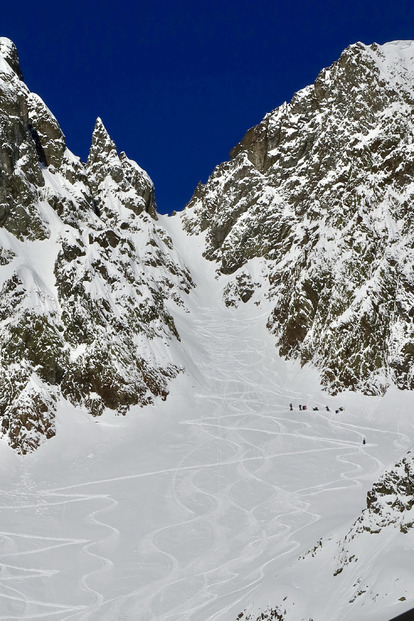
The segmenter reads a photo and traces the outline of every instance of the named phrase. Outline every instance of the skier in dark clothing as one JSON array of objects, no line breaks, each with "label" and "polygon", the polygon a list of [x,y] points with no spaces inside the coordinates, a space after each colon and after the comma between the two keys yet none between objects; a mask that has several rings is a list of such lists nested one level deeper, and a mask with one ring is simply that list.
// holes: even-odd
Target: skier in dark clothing
[{"label": "skier in dark clothing", "polygon": [[293,409],[293,404],[291,403],[289,404],[290,410],[291,412]]}]

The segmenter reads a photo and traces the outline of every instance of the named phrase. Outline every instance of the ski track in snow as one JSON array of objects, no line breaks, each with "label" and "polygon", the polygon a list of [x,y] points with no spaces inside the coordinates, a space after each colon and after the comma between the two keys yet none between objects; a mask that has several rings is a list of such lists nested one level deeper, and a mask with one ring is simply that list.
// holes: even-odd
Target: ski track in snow
[{"label": "ski track in snow", "polygon": [[[347,429],[355,427],[356,442],[320,437],[327,447],[296,451],[266,452],[259,442],[249,440],[249,434],[280,437],[312,438],[312,425],[307,421],[293,421],[283,412],[268,415],[269,407],[262,401],[284,393],[280,388],[263,392],[260,382],[249,379],[249,366],[236,358],[247,352],[235,351],[235,358],[229,361],[226,343],[235,337],[225,327],[215,324],[207,331],[198,330],[200,336],[210,340],[212,334],[217,336],[223,360],[216,359],[217,377],[212,374],[206,380],[222,387],[221,394],[199,395],[207,404],[208,416],[185,421],[186,425],[196,428],[203,441],[184,456],[176,468],[144,473],[72,486],[81,490],[88,486],[100,486],[110,482],[168,474],[172,475],[171,487],[174,500],[190,517],[153,531],[140,544],[165,562],[165,576],[147,588],[141,588],[106,603],[103,594],[90,585],[91,579],[99,582],[99,575],[112,567],[112,561],[93,550],[101,544],[119,536],[119,531],[103,521],[103,513],[110,511],[118,502],[104,494],[65,494],[66,488],[45,492],[46,502],[53,506],[85,501],[101,504],[106,501],[105,506],[93,510],[85,516],[84,521],[104,531],[102,538],[85,544],[83,540],[63,540],[52,545],[47,537],[42,539],[43,547],[4,555],[3,559],[30,554],[35,554],[69,545],[82,545],[81,552],[95,561],[95,567],[80,579],[81,587],[90,595],[90,602],[81,609],[30,600],[23,591],[3,585],[12,578],[0,579],[4,589],[1,596],[23,604],[24,608],[15,618],[27,619],[34,618],[77,619],[98,618],[140,618],[141,610],[147,619],[189,619],[210,600],[219,598],[222,588],[232,608],[237,600],[254,589],[264,576],[267,565],[273,564],[278,557],[299,547],[294,535],[321,517],[308,509],[308,504],[304,499],[325,489],[342,488],[344,479],[349,485],[361,485],[355,477],[362,468],[351,456],[361,454],[360,444],[364,430],[354,426],[331,421],[321,413],[316,413],[330,425]],[[344,465],[336,488],[331,480],[324,484],[306,487],[288,495],[292,508],[272,516],[272,528],[265,531],[261,520],[256,516],[272,496],[283,495],[283,490],[262,476],[267,470],[270,462],[283,456],[339,450],[339,447],[352,450],[335,458]],[[237,557],[206,570],[221,549],[229,546],[228,536],[219,525],[220,519],[231,508],[239,512],[246,532],[253,535],[242,555],[242,564],[249,566],[242,580],[237,568]],[[174,539],[173,531],[206,528],[209,532],[204,546],[204,558],[199,556],[192,560],[182,559],[167,550]],[[193,581],[199,578],[199,602],[191,601],[163,615],[159,604],[167,593],[188,579],[191,564],[195,569],[191,573]],[[237,466],[239,477],[214,494],[205,490],[197,481],[197,476],[206,469],[224,468]],[[251,506],[244,506],[232,491],[241,482],[265,486],[267,499],[256,502],[253,492]],[[188,465],[193,455],[206,441],[216,445],[217,460],[206,464]],[[54,571],[21,569],[29,575],[18,578],[20,583],[35,576],[49,578]],[[194,497],[198,494],[208,501],[200,513],[194,510]],[[187,498],[180,491],[180,477],[186,479],[186,490],[190,485],[195,492]],[[237,424],[238,419],[250,416],[259,424]],[[294,520],[299,515],[303,524],[295,529]],[[375,471],[381,470],[382,464],[371,456],[375,463]],[[243,409],[239,406],[241,393],[246,395]],[[225,607],[210,618],[220,619]],[[257,403],[263,402],[263,411],[257,411]],[[266,361],[261,359],[255,369],[259,369]],[[2,537],[13,537],[13,533],[1,533]],[[273,539],[281,551],[270,545]],[[258,347],[247,355],[260,352]],[[30,540],[31,535],[17,535]],[[265,554],[268,547],[274,551],[270,554]],[[12,566],[2,565],[2,571]],[[37,607],[36,613],[31,614],[30,610]],[[292,398],[290,393],[285,400]]]},{"label": "ski track in snow", "polygon": [[[375,428],[370,421],[358,426],[348,409],[340,416],[322,410],[326,402],[318,387],[312,392],[309,382],[299,386],[300,370],[295,378],[277,376],[284,363],[275,360],[273,341],[264,328],[264,319],[247,312],[232,313],[214,303],[185,318],[188,333],[205,353],[198,365],[203,379],[184,400],[186,407],[180,414],[168,408],[169,400],[159,408],[167,419],[165,433],[160,429],[145,459],[139,455],[147,449],[139,437],[116,453],[122,464],[103,452],[98,454],[93,476],[75,479],[70,470],[58,479],[68,483],[55,488],[43,469],[40,483],[25,472],[25,488],[18,493],[4,491],[0,512],[0,525],[8,525],[0,534],[0,619],[41,619],[83,621],[142,620],[189,621],[234,619],[265,581],[271,581],[280,567],[298,557],[341,520],[337,503],[351,504],[352,519],[363,508],[366,490],[387,466],[375,455],[377,443],[395,443],[396,458],[410,445],[408,436],[396,430]],[[298,412],[298,402],[320,407],[319,411]],[[295,401],[295,410],[289,412],[289,402]],[[326,401],[340,403],[341,396]],[[363,448],[362,437],[371,438]]]}]

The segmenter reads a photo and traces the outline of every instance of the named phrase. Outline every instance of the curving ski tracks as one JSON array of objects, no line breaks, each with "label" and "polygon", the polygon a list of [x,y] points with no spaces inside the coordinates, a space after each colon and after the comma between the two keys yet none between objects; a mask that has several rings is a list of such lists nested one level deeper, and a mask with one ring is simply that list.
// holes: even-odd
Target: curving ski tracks
[{"label": "curving ski tracks", "polygon": [[[363,505],[366,489],[386,466],[376,454],[374,445],[392,440],[405,447],[410,439],[402,432],[361,425],[347,411],[339,417],[323,410],[325,396],[305,382],[299,386],[300,372],[290,375],[275,358],[273,344],[260,318],[251,319],[246,312],[231,313],[208,305],[186,320],[188,332],[204,352],[199,362],[200,381],[181,414],[164,405],[166,424],[149,448],[137,437],[118,452],[116,465],[111,448],[96,457],[97,464],[92,474],[74,482],[69,471],[64,485],[55,488],[48,480],[35,480],[25,471],[23,491],[3,493],[0,514],[0,619],[41,619],[83,621],[145,621],[150,620],[189,621],[233,619],[264,581],[271,581],[283,563],[292,561],[342,518],[338,502],[348,502],[350,515]],[[319,411],[298,412],[296,404],[306,401],[320,407]],[[370,436],[367,446],[361,446],[364,436]],[[296,408],[290,413],[288,405],[294,400]]]}]

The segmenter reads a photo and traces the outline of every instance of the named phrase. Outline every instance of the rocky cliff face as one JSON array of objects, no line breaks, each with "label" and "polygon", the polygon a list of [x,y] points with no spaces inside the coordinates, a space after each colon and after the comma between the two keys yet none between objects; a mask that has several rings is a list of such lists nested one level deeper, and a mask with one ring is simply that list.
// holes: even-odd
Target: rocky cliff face
[{"label": "rocky cliff face", "polygon": [[123,153],[118,154],[100,119],[96,123],[86,166],[66,148],[65,138],[54,116],[38,96],[30,92],[23,82],[15,46],[3,37],[0,41],[0,135],[2,146],[0,157],[0,413],[2,429],[12,447],[22,453],[36,448],[43,439],[55,435],[54,416],[57,399],[63,397],[97,415],[107,407],[124,414],[131,404],[147,404],[156,396],[167,397],[169,380],[180,371],[181,363],[159,353],[180,337],[165,303],[170,299],[180,305],[193,285],[189,272],[178,260],[169,237],[157,223],[153,184],[147,174]]},{"label": "rocky cliff face", "polygon": [[194,234],[207,230],[206,257],[217,262],[222,274],[235,274],[228,287],[226,302],[232,304],[249,299],[251,292],[250,263],[253,258],[262,257],[266,279],[266,293],[275,305],[268,321],[269,329],[275,334],[280,355],[299,359],[303,364],[310,361],[319,367],[322,381],[332,393],[349,387],[370,394],[382,393],[391,382],[404,389],[413,389],[414,335],[413,328],[414,280],[412,271],[414,228],[412,211],[414,160],[412,109],[414,104],[414,42],[394,42],[383,46],[356,44],[349,47],[333,65],[319,74],[314,84],[297,93],[290,102],[268,114],[259,125],[251,129],[231,153],[231,159],[216,168],[206,184],[198,186],[184,216],[187,232]]}]

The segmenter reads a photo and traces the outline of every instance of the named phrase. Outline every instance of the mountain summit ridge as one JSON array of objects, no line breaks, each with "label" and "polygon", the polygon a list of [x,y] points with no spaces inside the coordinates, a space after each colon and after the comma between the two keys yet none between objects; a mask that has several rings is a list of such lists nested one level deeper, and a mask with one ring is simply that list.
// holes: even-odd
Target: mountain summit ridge
[{"label": "mountain summit ridge", "polygon": [[275,309],[267,323],[276,337],[280,355],[316,365],[320,370],[322,383],[332,392],[351,388],[370,394],[382,394],[392,382],[402,389],[413,389],[414,337],[412,322],[414,283],[411,267],[413,228],[412,212],[414,161],[413,129],[411,111],[414,101],[414,43],[410,41],[382,46],[357,43],[346,49],[337,62],[320,73],[313,84],[296,93],[292,99],[264,117],[231,152],[231,159],[216,168],[204,186],[199,186],[187,207],[184,219],[187,231],[192,234],[205,230],[207,242],[205,256],[217,262],[222,273],[240,275],[251,258],[262,257],[268,261],[268,293],[275,301]]}]

